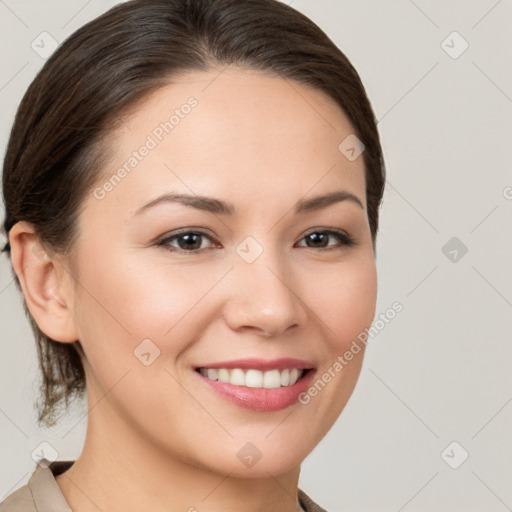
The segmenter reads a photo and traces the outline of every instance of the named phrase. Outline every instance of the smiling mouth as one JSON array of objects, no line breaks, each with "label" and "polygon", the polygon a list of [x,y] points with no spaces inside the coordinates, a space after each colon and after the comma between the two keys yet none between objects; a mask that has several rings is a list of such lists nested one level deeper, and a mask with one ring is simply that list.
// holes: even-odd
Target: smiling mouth
[{"label": "smiling mouth", "polygon": [[277,369],[262,371],[257,369],[225,368],[209,368],[199,367],[194,370],[208,379],[237,386],[249,388],[260,388],[273,389],[292,386],[303,378],[311,369],[302,369],[296,368],[279,370]]}]

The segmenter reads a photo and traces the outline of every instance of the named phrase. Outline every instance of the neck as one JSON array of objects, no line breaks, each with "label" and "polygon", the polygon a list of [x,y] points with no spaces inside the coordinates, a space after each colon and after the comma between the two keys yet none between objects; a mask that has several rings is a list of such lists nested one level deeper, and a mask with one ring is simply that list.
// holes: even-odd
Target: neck
[{"label": "neck", "polygon": [[300,466],[284,474],[272,475],[268,472],[258,478],[244,478],[233,476],[233,470],[224,472],[213,471],[196,461],[183,460],[177,453],[172,453],[153,443],[116,414],[106,404],[90,410],[88,427],[82,453],[69,470],[55,478],[72,509],[82,512],[97,512],[98,509],[111,512],[133,512],[146,509],[156,512],[219,512],[229,510],[243,510],[247,512],[264,512],[270,510],[279,510],[283,512],[294,512],[298,511],[297,491]]}]

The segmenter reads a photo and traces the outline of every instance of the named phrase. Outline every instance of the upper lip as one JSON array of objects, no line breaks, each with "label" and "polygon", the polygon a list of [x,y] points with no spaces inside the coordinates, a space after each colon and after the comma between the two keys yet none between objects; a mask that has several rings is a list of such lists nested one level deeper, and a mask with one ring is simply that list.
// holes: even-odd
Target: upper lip
[{"label": "upper lip", "polygon": [[297,368],[298,369],[313,369],[315,366],[310,361],[293,358],[282,358],[267,360],[256,358],[245,358],[247,359],[242,359],[223,361],[196,366],[196,368],[206,368],[217,369],[221,368],[232,369],[236,368],[245,369],[257,369],[263,371],[276,369],[280,370]]}]

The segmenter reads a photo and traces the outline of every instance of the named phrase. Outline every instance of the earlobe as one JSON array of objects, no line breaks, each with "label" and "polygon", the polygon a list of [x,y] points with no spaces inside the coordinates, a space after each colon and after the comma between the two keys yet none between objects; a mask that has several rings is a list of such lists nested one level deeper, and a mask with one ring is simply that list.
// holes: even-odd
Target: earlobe
[{"label": "earlobe", "polygon": [[74,322],[74,318],[71,301],[67,299],[72,289],[69,285],[69,275],[57,259],[52,259],[46,251],[36,235],[32,226],[28,222],[20,221],[13,226],[9,232],[9,239],[11,250],[11,260],[13,268],[20,282],[28,309],[41,330],[54,341],[73,342],[79,338]]}]

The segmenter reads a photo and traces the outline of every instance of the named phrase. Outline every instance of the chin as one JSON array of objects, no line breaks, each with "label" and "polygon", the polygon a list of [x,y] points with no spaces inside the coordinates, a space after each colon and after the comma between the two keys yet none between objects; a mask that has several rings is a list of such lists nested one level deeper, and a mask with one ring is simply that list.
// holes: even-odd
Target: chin
[{"label": "chin", "polygon": [[[270,433],[266,430],[258,435],[246,436],[237,436],[228,443],[217,443],[215,452],[209,452],[215,457],[215,461],[210,460],[208,465],[210,469],[225,475],[230,473],[232,477],[241,478],[268,478],[269,474],[275,476],[299,469],[303,461],[316,445],[316,436],[313,440],[310,432],[304,431],[300,433],[284,429],[284,424],[277,427],[276,432]],[[278,428],[283,428],[282,432],[277,433]]]}]

